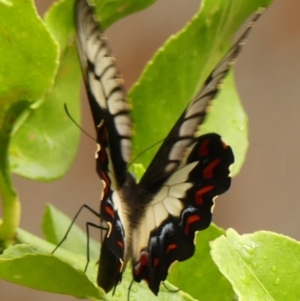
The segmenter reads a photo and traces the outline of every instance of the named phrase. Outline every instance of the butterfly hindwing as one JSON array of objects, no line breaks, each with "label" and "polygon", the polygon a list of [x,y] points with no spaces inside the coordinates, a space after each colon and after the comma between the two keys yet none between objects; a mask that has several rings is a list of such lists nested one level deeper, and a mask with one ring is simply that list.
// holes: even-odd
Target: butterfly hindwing
[{"label": "butterfly hindwing", "polygon": [[[215,197],[225,192],[230,186],[231,179],[229,175],[229,168],[234,160],[231,148],[225,144],[217,134],[208,134],[197,138],[194,144],[187,152],[186,156],[181,165],[169,178],[158,193],[154,196],[149,205],[138,229],[133,231],[133,237],[136,242],[135,248],[143,250],[139,253],[134,254],[134,277],[135,281],[145,280],[154,294],[158,293],[160,282],[166,279],[170,265],[176,261],[183,261],[191,257],[194,253],[195,247],[194,243],[195,233],[208,227],[211,222],[213,205]],[[149,238],[145,233],[150,233]],[[148,239],[142,239],[145,235]]]},{"label": "butterfly hindwing", "polygon": [[103,120],[97,130],[98,139],[100,137],[101,145],[100,142],[96,153],[97,167],[97,171],[101,179],[102,185],[103,186],[100,205],[101,216],[108,226],[108,230],[101,230],[102,245],[101,249],[97,281],[98,285],[103,288],[106,292],[110,291],[114,286],[121,281],[122,273],[124,268],[123,264],[125,256],[125,228],[127,224],[122,212],[122,205],[118,193],[114,188],[111,182],[111,178],[109,170],[109,159],[107,153],[108,139],[104,121]]}]

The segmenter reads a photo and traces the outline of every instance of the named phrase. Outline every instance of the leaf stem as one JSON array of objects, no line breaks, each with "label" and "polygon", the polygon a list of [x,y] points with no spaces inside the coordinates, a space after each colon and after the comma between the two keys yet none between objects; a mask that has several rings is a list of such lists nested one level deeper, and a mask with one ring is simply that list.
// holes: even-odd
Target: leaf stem
[{"label": "leaf stem", "polygon": [[4,175],[3,176],[3,171],[0,171],[0,195],[2,200],[2,204],[3,212],[2,221],[0,225],[0,240],[3,241],[5,247],[11,244],[14,240],[15,234],[20,222],[20,216],[21,208],[18,196],[16,192],[10,186],[7,182]]},{"label": "leaf stem", "polygon": [[0,133],[0,196],[2,200],[2,205],[3,211],[2,222],[0,222],[0,238],[1,248],[5,248],[13,243],[15,239],[15,235],[20,222],[20,217],[21,209],[20,202],[12,181],[11,176],[9,162],[9,149],[10,141],[14,127],[15,122],[20,114],[24,109],[24,102],[18,102],[10,107],[7,111],[5,115]]}]

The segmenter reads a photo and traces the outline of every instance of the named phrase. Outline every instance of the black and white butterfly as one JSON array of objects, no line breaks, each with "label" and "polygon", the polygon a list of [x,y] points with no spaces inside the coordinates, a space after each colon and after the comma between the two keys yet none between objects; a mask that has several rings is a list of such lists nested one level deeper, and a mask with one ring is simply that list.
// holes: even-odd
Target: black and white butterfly
[{"label": "black and white butterfly", "polygon": [[[176,261],[183,261],[193,256],[195,249],[195,233],[208,227],[211,222],[214,198],[229,189],[231,181],[228,168],[235,162],[231,148],[225,144],[217,134],[207,134],[196,138],[195,134],[199,126],[203,122],[209,102],[216,96],[221,82],[239,52],[252,24],[250,24],[241,37],[213,70],[199,91],[181,115],[162,144],[139,183],[136,183],[134,178],[128,171],[128,164],[131,158],[131,145],[132,128],[129,107],[121,79],[105,37],[91,7],[86,0],[77,0],[75,9],[76,39],[85,83],[97,135],[96,169],[103,186],[100,201],[100,216],[108,225],[102,245],[97,279],[99,286],[108,292],[120,282],[127,263],[131,259],[133,279],[138,282],[145,280],[153,293],[157,295],[161,281],[166,279],[170,265]],[[254,22],[260,14],[256,14]]]}]

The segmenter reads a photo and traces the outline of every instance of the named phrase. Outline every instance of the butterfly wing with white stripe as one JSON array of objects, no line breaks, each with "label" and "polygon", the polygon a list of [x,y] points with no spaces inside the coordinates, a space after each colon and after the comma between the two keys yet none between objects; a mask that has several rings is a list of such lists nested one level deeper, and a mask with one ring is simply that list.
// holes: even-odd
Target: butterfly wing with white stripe
[{"label": "butterfly wing with white stripe", "polygon": [[244,44],[253,24],[259,17],[263,11],[262,9],[261,11],[257,12],[242,35],[218,64],[210,74],[199,91],[177,121],[158,151],[149,166],[140,182],[140,185],[147,190],[152,191],[157,190],[179,165],[186,149],[188,147],[194,142],[195,133],[199,126],[199,125],[203,123],[209,104],[215,97],[219,90],[221,82],[228,72],[230,65],[232,65]]},{"label": "butterfly wing with white stripe", "polygon": [[[123,85],[123,81],[115,65],[115,60],[110,50],[105,37],[91,7],[87,4],[86,0],[78,0],[76,4],[76,26],[78,50],[87,91],[93,117],[97,132],[99,127],[103,126],[107,129],[108,135],[109,156],[113,166],[114,175],[117,180],[117,185],[120,186],[125,182],[127,165],[131,158],[131,143],[132,129],[131,120],[129,114],[129,106],[126,100],[126,95]],[[97,137],[97,141],[101,141],[101,137]]]},{"label": "butterfly wing with white stripe", "polygon": [[145,280],[154,294],[158,293],[160,282],[166,279],[170,265],[176,261],[183,261],[191,257],[195,250],[194,240],[195,232],[207,228],[211,222],[214,198],[229,189],[231,181],[229,174],[229,166],[233,163],[234,159],[231,148],[223,143],[219,135],[215,134],[208,134],[198,137],[195,143],[187,152],[187,156],[176,171],[169,177],[160,190],[153,198],[146,210],[145,215],[137,229],[133,231],[133,241],[134,277],[135,281]]},{"label": "butterfly wing with white stripe", "polygon": [[129,106],[126,99],[123,82],[115,65],[115,60],[111,53],[98,21],[96,20],[93,9],[89,5],[86,0],[77,0],[75,6],[76,41],[89,101],[97,134],[97,145],[96,162],[97,172],[101,179],[104,188],[101,197],[100,212],[101,216],[107,223],[109,228],[104,235],[99,263],[98,284],[107,292],[120,281],[124,267],[123,263],[126,256],[126,244],[127,219],[124,213],[126,204],[120,201],[120,196],[119,192],[127,177],[127,167],[131,154],[131,120],[129,114]]},{"label": "butterfly wing with white stripe", "polygon": [[253,24],[263,11],[259,11],[254,17],[246,30],[208,77],[200,90],[180,117],[163,143],[141,180],[139,185],[143,191],[153,194],[153,198],[145,205],[145,213],[137,228],[133,230],[133,263],[134,269],[133,274],[135,281],[146,280],[153,293],[157,294],[160,282],[166,279],[169,267],[173,262],[186,260],[194,254],[194,240],[195,232],[207,228],[211,222],[213,205],[213,199],[220,194],[224,193],[230,186],[229,168],[234,160],[231,148],[223,143],[218,135],[210,134],[195,138],[195,134],[199,126],[204,120],[207,108],[218,92],[221,82],[228,72],[230,66],[240,51]]}]

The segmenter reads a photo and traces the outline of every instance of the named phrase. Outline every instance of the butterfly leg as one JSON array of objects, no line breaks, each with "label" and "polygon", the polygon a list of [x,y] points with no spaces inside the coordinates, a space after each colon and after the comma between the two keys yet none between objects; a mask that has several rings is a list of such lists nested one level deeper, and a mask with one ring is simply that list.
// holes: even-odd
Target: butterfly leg
[{"label": "butterfly leg", "polygon": [[108,228],[90,222],[86,222],[86,226],[87,240],[87,262],[84,270],[84,274],[86,272],[90,261],[90,252],[89,248],[90,244],[90,227],[92,227],[97,229],[106,230],[107,232]]},{"label": "butterfly leg", "polygon": [[130,284],[128,288],[127,300],[130,301],[130,294],[132,286],[134,282],[134,279],[132,279]]},{"label": "butterfly leg", "polygon": [[85,204],[81,206],[74,217],[69,227],[64,236],[51,253],[52,255],[58,249],[67,238],[68,235],[77,218],[81,212],[84,208],[87,209],[96,216],[100,218],[101,218],[100,214],[96,211],[87,205]]}]

